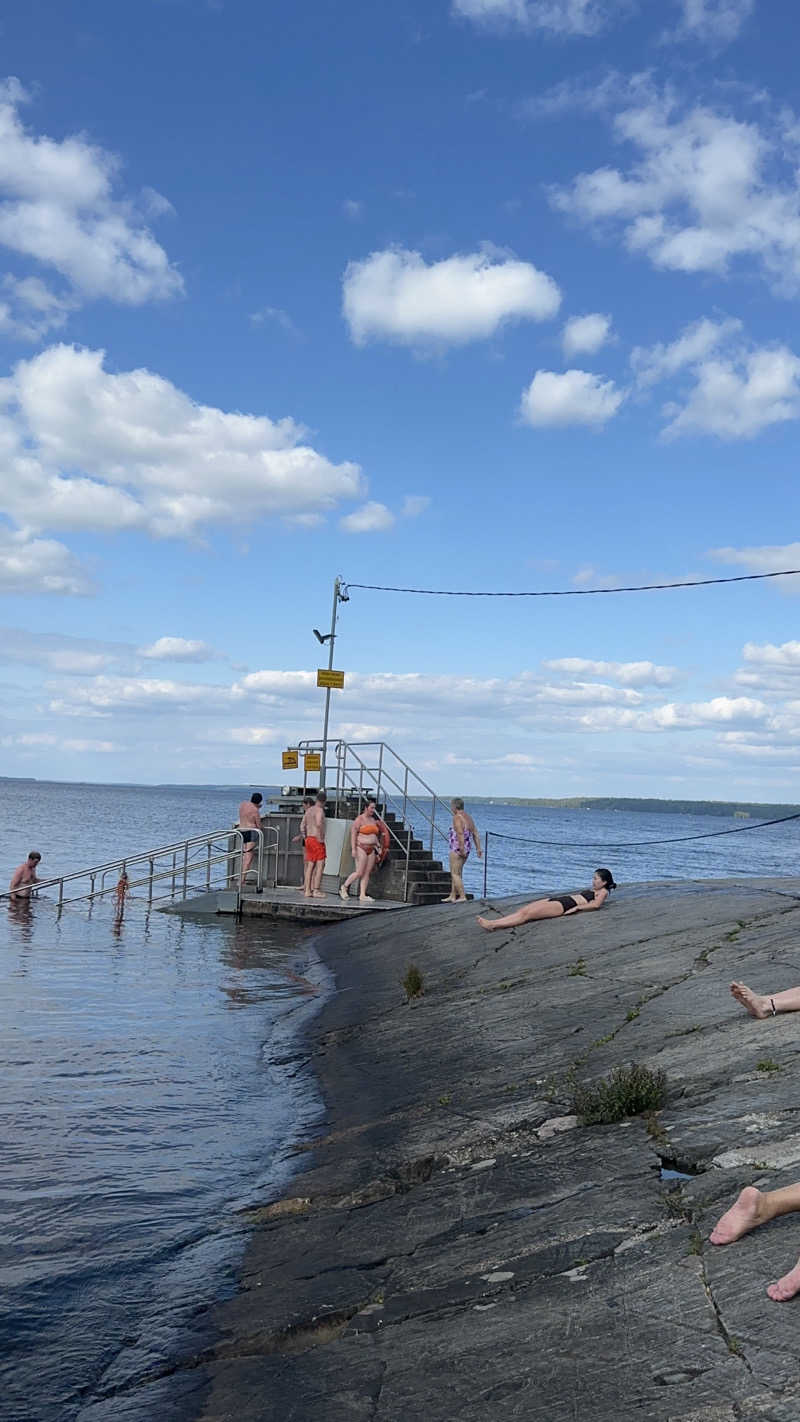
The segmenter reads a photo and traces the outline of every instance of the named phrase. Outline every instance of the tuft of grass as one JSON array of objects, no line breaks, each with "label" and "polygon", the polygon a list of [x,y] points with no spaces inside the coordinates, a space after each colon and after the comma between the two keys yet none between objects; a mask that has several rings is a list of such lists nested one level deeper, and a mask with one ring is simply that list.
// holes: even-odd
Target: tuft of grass
[{"label": "tuft of grass", "polygon": [[418,998],[424,995],[424,986],[423,977],[420,971],[416,965],[412,963],[408,967],[404,978],[402,982],[408,1001]]},{"label": "tuft of grass", "polygon": [[574,1090],[572,1108],[583,1125],[611,1124],[642,1113],[656,1111],[663,1105],[666,1093],[666,1074],[662,1071],[654,1071],[644,1066],[633,1064],[614,1068],[608,1076],[593,1083],[577,1085]]},{"label": "tuft of grass", "polygon": [[586,965],[584,960],[581,956],[577,961],[568,968],[568,976],[586,976]]},{"label": "tuft of grass", "polygon": [[640,1016],[640,1006],[630,1008],[626,1015],[626,1022],[630,1023]]},{"label": "tuft of grass", "polygon": [[445,1093],[438,1098],[438,1104],[443,1107],[449,1105],[451,1101],[451,1096],[449,1093]]},{"label": "tuft of grass", "polygon": [[689,1241],[689,1254],[700,1256],[703,1252],[703,1242],[702,1237],[699,1231],[694,1230],[691,1235]]},{"label": "tuft of grass", "polygon": [[668,1140],[667,1134],[656,1112],[652,1111],[647,1115],[646,1125],[647,1133],[650,1139],[662,1146],[666,1144]]},{"label": "tuft of grass", "polygon": [[734,1336],[730,1335],[728,1338],[728,1349],[730,1353],[741,1357],[743,1352],[740,1341]]},{"label": "tuft of grass", "polygon": [[758,1061],[756,1065],[756,1071],[763,1073],[775,1073],[781,1070],[780,1064],[769,1058],[765,1058]]}]

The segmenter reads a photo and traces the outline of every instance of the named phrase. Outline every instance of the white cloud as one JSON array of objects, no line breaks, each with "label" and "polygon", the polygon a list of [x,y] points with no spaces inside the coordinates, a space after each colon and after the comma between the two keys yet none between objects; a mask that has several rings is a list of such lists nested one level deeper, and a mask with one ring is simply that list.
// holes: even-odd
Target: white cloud
[{"label": "white cloud", "polygon": [[565,356],[569,359],[580,353],[593,354],[608,341],[611,329],[611,317],[598,313],[593,313],[580,317],[574,317],[566,322],[562,335],[562,344]]},{"label": "white cloud", "polygon": [[400,512],[400,516],[406,518],[414,518],[420,516],[430,506],[431,500],[429,496],[413,495],[407,495],[404,500]]},{"label": "white cloud", "polygon": [[34,538],[24,531],[12,531],[0,525],[0,591],[10,594],[52,593],[66,595],[87,595],[93,590],[90,580],[78,561],[64,545],[54,540]]},{"label": "white cloud", "polygon": [[771,349],[761,348],[748,353],[741,352],[729,358],[709,359],[696,367],[696,382],[684,405],[670,404],[664,410],[671,419],[664,432],[665,436],[672,437],[694,432],[713,434],[723,439],[751,438],[772,424],[796,419],[800,414],[800,359],[784,345]]},{"label": "white cloud", "polygon": [[480,23],[511,22],[529,30],[542,30],[561,35],[593,35],[604,27],[613,13],[612,6],[599,0],[453,0],[453,13]]},{"label": "white cloud", "polygon": [[492,336],[506,321],[527,319],[541,321],[555,316],[560,304],[560,291],[553,279],[530,264],[508,255],[488,251],[456,255],[428,265],[420,253],[399,248],[375,252],[362,261],[349,263],[343,282],[343,311],[354,341],[360,346],[373,339],[386,339],[413,346],[460,344]]},{"label": "white cloud", "polygon": [[104,353],[58,344],[17,365],[11,377],[0,382],[0,484],[4,511],[26,528],[93,530],[142,529],[156,536],[190,536],[209,525],[252,521],[261,516],[318,514],[365,492],[360,468],[350,461],[335,465],[305,442],[305,430],[289,418],[275,422],[267,417],[228,412],[196,402],[164,378],[146,369],[114,374],[104,368]]},{"label": "white cloud", "polygon": [[[754,573],[775,572],[785,569],[800,568],[800,541],[784,545],[771,545],[740,548],[724,547],[711,550],[711,556],[723,563],[742,566]],[[783,590],[800,592],[800,581],[795,577],[777,580]]]},{"label": "white cloud", "polygon": [[580,424],[598,427],[614,416],[625,398],[625,392],[617,388],[613,381],[604,381],[596,375],[577,369],[572,369],[562,373],[543,370],[537,371],[529,387],[522,394],[520,410],[523,420],[534,427],[557,426]]},{"label": "white cloud", "polygon": [[[0,325],[18,325],[16,333],[28,339],[61,324],[67,312],[82,301],[102,298],[131,305],[178,295],[183,289],[182,278],[148,228],[144,217],[163,214],[165,200],[151,190],[144,191],[140,213],[132,200],[114,195],[120,160],[80,135],[57,140],[30,132],[21,122],[19,110],[30,98],[17,79],[9,79],[0,85],[0,245],[58,275],[64,284],[60,291],[50,291],[36,276],[6,287],[12,298],[11,307],[0,313]],[[38,301],[34,289],[25,283],[36,282],[48,299]]]},{"label": "white cloud", "polygon": [[790,115],[763,127],[702,106],[681,113],[672,95],[642,100],[619,113],[614,122],[616,137],[639,152],[627,171],[607,166],[580,174],[571,184],[551,190],[554,207],[587,223],[619,227],[628,250],[648,256],[655,267],[688,273],[713,272],[725,276],[734,264],[747,263],[768,277],[776,287],[793,291],[800,283],[800,185],[787,140],[793,120]]},{"label": "white cloud", "polygon": [[[224,738],[237,744],[257,746],[276,744],[280,739],[279,734],[275,729],[263,727],[232,727],[224,731]],[[205,739],[216,739],[213,732],[209,732]]]},{"label": "white cloud", "polygon": [[755,0],[681,0],[681,14],[680,25],[674,36],[702,40],[713,45],[728,43],[734,40],[753,11]]},{"label": "white cloud", "polygon": [[60,738],[50,733],[36,732],[5,736],[0,740],[0,744],[8,748],[16,746],[23,749],[40,748],[48,748],[77,753],[92,753],[106,754],[118,751],[121,747],[113,742],[106,740],[79,738]]},{"label": "white cloud", "polygon": [[60,693],[50,703],[50,710],[63,714],[73,714],[87,711],[107,715],[123,710],[148,711],[178,710],[185,711],[205,711],[212,707],[228,707],[234,703],[234,688],[210,684],[185,683],[163,679],[101,675],[78,684],[70,683],[56,688]]},{"label": "white cloud", "polygon": [[270,306],[266,306],[251,313],[249,318],[252,325],[258,327],[270,322],[278,325],[295,340],[299,341],[303,339],[302,333],[289,314],[282,309]]},{"label": "white cloud", "polygon": [[678,669],[672,666],[659,665],[649,661],[622,662],[593,660],[576,657],[545,660],[542,665],[549,669],[564,673],[569,676],[594,676],[609,677],[625,686],[639,687],[649,685],[661,686],[671,684],[678,675]]},{"label": "white cloud", "polygon": [[204,662],[213,658],[215,654],[212,648],[203,641],[186,639],[172,636],[162,636],[150,645],[139,649],[139,655],[147,659],[189,662]]},{"label": "white cloud", "polygon": [[394,514],[382,503],[375,501],[369,501],[361,507],[347,515],[340,520],[340,526],[345,532],[356,533],[383,532],[394,526],[396,520]]},{"label": "white cloud", "polygon": [[350,199],[345,199],[342,204],[342,210],[345,216],[353,221],[357,221],[362,217],[364,209],[364,205],[363,201]]},{"label": "white cloud", "polygon": [[649,348],[635,347],[631,354],[631,364],[640,386],[646,387],[672,376],[687,366],[694,366],[721,346],[728,345],[732,338],[738,335],[742,328],[741,321],[729,319],[718,322],[703,318],[685,327],[678,338],[670,344],[659,343]]}]

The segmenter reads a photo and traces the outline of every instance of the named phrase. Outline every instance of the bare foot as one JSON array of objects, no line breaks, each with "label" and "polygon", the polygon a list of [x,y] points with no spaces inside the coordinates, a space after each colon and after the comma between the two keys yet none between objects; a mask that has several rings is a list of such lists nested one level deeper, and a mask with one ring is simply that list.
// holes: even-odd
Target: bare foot
[{"label": "bare foot", "polygon": [[318,898],[324,898],[327,896],[323,891],[317,890],[312,891],[311,897]]},{"label": "bare foot", "polygon": [[796,1295],[800,1290],[800,1260],[797,1265],[788,1273],[776,1282],[770,1284],[767,1289],[768,1296],[776,1301],[787,1301]]},{"label": "bare foot", "polygon": [[734,1242],[761,1223],[763,1214],[762,1209],[762,1194],[755,1187],[749,1186],[743,1189],[734,1205],[723,1215],[709,1236],[711,1244],[724,1245]]},{"label": "bare foot", "polygon": [[485,930],[490,932],[494,930],[497,925],[481,916],[478,916],[476,920],[479,925]]},{"label": "bare foot", "polygon": [[451,903],[455,901],[452,895],[451,895],[441,900],[441,902],[446,903]]},{"label": "bare foot", "polygon": [[752,1017],[761,1020],[771,1015],[770,998],[757,995],[746,985],[735,982],[731,984],[730,990],[735,999],[743,1006]]},{"label": "bare foot", "polygon": [[368,895],[361,895],[359,899],[359,903],[374,903],[374,898]]}]

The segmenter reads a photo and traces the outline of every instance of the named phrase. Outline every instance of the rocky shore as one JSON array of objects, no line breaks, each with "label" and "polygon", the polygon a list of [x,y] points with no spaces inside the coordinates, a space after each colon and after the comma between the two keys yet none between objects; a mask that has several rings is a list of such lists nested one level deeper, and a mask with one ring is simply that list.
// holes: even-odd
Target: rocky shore
[{"label": "rocky shore", "polygon": [[[712,1223],[746,1182],[771,1187],[800,1179],[800,1013],[754,1022],[729,996],[732,978],[770,991],[800,983],[800,879],[652,885],[622,891],[603,912],[484,935],[474,921],[478,905],[428,907],[336,926],[316,942],[340,989],[314,1023],[304,1049],[328,1106],[325,1134],[304,1148],[289,1196],[251,1214],[253,1232],[237,1295],[216,1311],[217,1344],[193,1377],[202,1422],[577,1422],[639,1422],[796,1422],[800,1415],[800,1302],[773,1304],[764,1291],[800,1254],[800,1216],[778,1220],[725,1249],[706,1242]],[[571,1117],[568,1078],[593,1079],[630,1060],[667,1072],[667,1102],[658,1114],[587,1128]],[[401,982],[412,961],[424,977],[424,996],[408,1004]]]}]

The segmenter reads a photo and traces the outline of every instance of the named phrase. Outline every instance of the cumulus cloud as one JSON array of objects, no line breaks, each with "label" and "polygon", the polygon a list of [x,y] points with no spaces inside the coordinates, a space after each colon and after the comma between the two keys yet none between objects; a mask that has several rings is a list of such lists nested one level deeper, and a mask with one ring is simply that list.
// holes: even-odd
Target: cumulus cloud
[{"label": "cumulus cloud", "polygon": [[[162,215],[166,200],[146,188],[137,211],[136,201],[116,194],[121,163],[115,156],[79,135],[57,140],[30,132],[23,123],[19,112],[30,98],[18,80],[11,78],[0,85],[0,245],[35,264],[38,271],[18,282],[14,277],[4,285],[9,302],[0,306],[0,329],[31,340],[62,324],[69,311],[84,301],[102,298],[129,305],[173,297],[184,289],[181,276],[150,231],[145,218]],[[57,289],[45,286],[37,273],[44,266],[61,282]]]},{"label": "cumulus cloud", "polygon": [[233,704],[235,693],[231,687],[200,683],[184,683],[173,680],[138,677],[100,675],[78,684],[70,683],[55,688],[59,693],[50,701],[50,710],[61,714],[73,714],[86,712],[108,716],[117,711],[204,711],[211,707],[227,707]]},{"label": "cumulus cloud", "polygon": [[[105,369],[104,353],[59,344],[16,366],[10,378],[0,382],[0,483],[4,511],[23,527],[104,531],[139,528],[156,536],[192,536],[207,526],[246,521],[262,516],[318,514],[364,493],[360,468],[352,462],[332,463],[306,442],[306,432],[290,418],[274,421],[268,417],[230,412],[197,403],[166,379],[146,369],[114,374]],[[52,559],[59,545],[48,545]],[[76,584],[75,571],[67,579]]]},{"label": "cumulus cloud", "polygon": [[724,439],[752,438],[770,425],[796,419],[800,414],[800,359],[784,345],[770,349],[764,348],[726,358],[709,359],[696,367],[696,381],[684,405],[670,404],[664,408],[671,419],[664,432],[667,438],[695,432],[712,434]]},{"label": "cumulus cloud", "polygon": [[562,373],[543,370],[537,371],[529,387],[524,391],[521,400],[520,411],[523,421],[535,427],[576,425],[601,426],[616,414],[625,397],[625,392],[617,388],[612,380],[604,381],[598,376],[578,369],[571,369]]},{"label": "cumulus cloud", "polygon": [[[710,556],[723,563],[742,566],[753,573],[776,572],[786,569],[800,568],[800,541],[783,545],[768,545],[739,548],[731,547],[722,547],[711,550]],[[800,581],[796,576],[776,580],[782,589],[791,592],[800,592]]]},{"label": "cumulus cloud", "polygon": [[660,343],[648,348],[636,346],[629,357],[639,385],[646,387],[673,376],[685,367],[695,365],[720,347],[727,344],[740,333],[742,326],[740,321],[733,319],[718,321],[703,318],[687,326],[672,343]]},{"label": "cumulus cloud", "polygon": [[715,46],[732,42],[738,35],[744,24],[753,12],[754,0],[681,0],[680,24],[672,36],[677,39],[685,38],[695,40],[699,39]]},{"label": "cumulus cloud", "polygon": [[139,649],[139,655],[147,659],[189,662],[203,662],[212,659],[215,655],[214,650],[203,641],[186,639],[173,636],[162,636],[150,645]]},{"label": "cumulus cloud", "polygon": [[800,670],[800,641],[789,641],[779,645],[768,643],[764,644],[746,643],[743,649],[743,657],[746,662],[761,666],[776,667],[782,669]]},{"label": "cumulus cloud", "polygon": [[568,359],[580,353],[593,354],[608,341],[611,330],[611,317],[598,313],[593,313],[580,317],[572,318],[566,322],[562,335],[562,345],[565,355]]},{"label": "cumulus cloud", "polygon": [[604,28],[615,11],[607,0],[521,0],[453,0],[453,10],[455,14],[482,24],[513,23],[531,31],[542,30],[557,35],[594,35]]},{"label": "cumulus cloud", "polygon": [[610,678],[626,686],[638,687],[650,685],[660,686],[668,685],[675,681],[678,675],[678,669],[672,666],[659,665],[649,661],[621,662],[594,660],[576,657],[545,660],[542,665],[549,669],[564,673],[569,676],[596,676]]},{"label": "cumulus cloud", "polygon": [[340,527],[346,532],[355,534],[386,531],[394,526],[397,519],[385,504],[375,501],[369,501],[340,520]]},{"label": "cumulus cloud", "polygon": [[417,347],[447,344],[458,345],[492,336],[506,322],[525,319],[543,322],[556,314],[562,297],[554,280],[531,264],[505,254],[487,251],[453,256],[428,265],[420,253],[397,247],[373,253],[366,259],[349,263],[343,282],[343,311],[353,339],[359,346],[377,338]]},{"label": "cumulus cloud", "polygon": [[620,231],[628,251],[648,257],[655,267],[687,273],[712,272],[722,276],[744,264],[765,276],[778,289],[795,291],[800,283],[800,185],[790,149],[788,130],[797,122],[789,115],[762,127],[702,105],[683,112],[672,94],[647,98],[624,109],[614,120],[615,137],[638,154],[626,170],[609,166],[582,173],[569,184],[551,189],[551,202],[559,210],[584,222]]},{"label": "cumulus cloud", "polygon": [[16,531],[0,526],[0,591],[9,594],[36,594],[87,595],[93,591],[90,578],[66,546],[57,541],[32,537],[25,531]]}]

